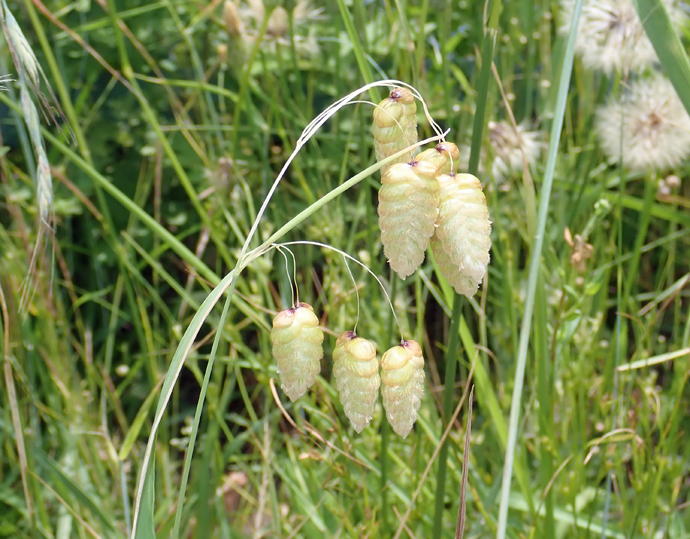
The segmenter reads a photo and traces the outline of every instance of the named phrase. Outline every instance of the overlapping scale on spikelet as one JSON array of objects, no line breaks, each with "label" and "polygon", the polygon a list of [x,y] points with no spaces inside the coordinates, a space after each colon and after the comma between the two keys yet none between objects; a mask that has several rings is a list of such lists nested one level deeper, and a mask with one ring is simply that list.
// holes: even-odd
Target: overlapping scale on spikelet
[{"label": "overlapping scale on spikelet", "polygon": [[438,170],[438,174],[451,174],[451,158],[452,160],[452,171],[457,173],[459,165],[460,151],[456,144],[449,142],[441,142],[433,148],[425,150],[415,157],[417,161],[427,161],[437,166]]},{"label": "overlapping scale on spikelet", "polygon": [[404,438],[408,435],[416,421],[424,391],[424,361],[420,345],[412,340],[407,340],[385,352],[381,359],[381,373],[383,405],[388,419],[394,431]]},{"label": "overlapping scale on spikelet", "polygon": [[277,362],[281,381],[281,386],[283,390],[293,402],[304,394],[308,388],[313,385],[320,370],[320,361],[323,356],[322,344],[324,337],[323,332],[319,327],[319,321],[312,307],[306,303],[300,303],[294,307],[284,310],[277,314],[273,321],[271,336],[273,355]]},{"label": "overlapping scale on spikelet", "polygon": [[[374,137],[374,143],[376,159],[380,161],[417,142],[417,124],[415,99],[412,93],[405,88],[396,88],[390,92],[389,97],[381,101],[374,111],[372,132]],[[412,152],[408,152],[394,162],[409,162],[412,158]],[[382,168],[382,173],[390,166],[390,164]]]},{"label": "overlapping scale on spikelet", "polygon": [[380,388],[379,364],[374,344],[366,339],[357,336],[354,332],[348,331],[338,337],[333,353],[333,373],[337,390],[346,415],[349,419],[356,432],[360,433],[369,423],[373,415]]},{"label": "overlapping scale on spikelet", "polygon": [[391,267],[403,279],[413,273],[424,260],[425,251],[434,232],[439,203],[439,184],[436,178],[438,168],[428,161],[413,161],[409,163],[398,163],[388,168],[382,175],[382,185],[379,191],[379,204],[378,209],[382,243]]},{"label": "overlapping scale on spikelet", "polygon": [[469,174],[457,174],[455,175],[441,175],[437,178],[441,187],[438,226],[432,244],[432,248],[441,272],[458,293],[470,297],[474,295],[486,274],[489,258],[491,225],[485,197],[479,179]]}]

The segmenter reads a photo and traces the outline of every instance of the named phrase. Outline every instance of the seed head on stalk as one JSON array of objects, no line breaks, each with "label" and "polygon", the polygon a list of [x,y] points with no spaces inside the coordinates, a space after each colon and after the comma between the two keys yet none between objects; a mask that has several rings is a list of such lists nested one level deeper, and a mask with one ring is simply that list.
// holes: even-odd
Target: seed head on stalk
[{"label": "seed head on stalk", "polygon": [[404,438],[410,433],[417,417],[424,391],[424,361],[421,346],[414,340],[403,340],[401,344],[390,349],[383,354],[381,362],[382,399],[387,418],[394,431]]},{"label": "seed head on stalk", "polygon": [[293,402],[304,394],[308,388],[313,385],[320,370],[320,361],[323,356],[322,344],[324,337],[323,332],[319,327],[319,321],[310,305],[303,302],[281,312],[273,319],[273,328],[271,332],[271,341],[273,345],[273,355],[277,362],[280,376],[282,389]]},{"label": "seed head on stalk", "polygon": [[333,373],[337,389],[346,414],[356,432],[360,433],[368,424],[373,416],[375,405],[378,398],[380,384],[379,365],[374,344],[366,339],[359,337],[352,331],[346,331],[338,337],[333,354]]},{"label": "seed head on stalk", "polygon": [[[380,161],[417,142],[417,125],[415,96],[406,88],[394,88],[387,97],[378,104],[374,110],[372,132],[374,139],[374,146],[377,161]],[[412,161],[412,151],[398,158],[395,162],[400,163]],[[382,173],[393,164],[381,168]]]},{"label": "seed head on stalk", "polygon": [[469,174],[457,174],[455,175],[440,175],[438,179],[440,186],[440,200],[437,230],[431,246],[442,274],[455,289],[457,293],[472,297],[476,292],[487,271],[491,241],[490,236],[491,228],[486,201],[479,179]]}]

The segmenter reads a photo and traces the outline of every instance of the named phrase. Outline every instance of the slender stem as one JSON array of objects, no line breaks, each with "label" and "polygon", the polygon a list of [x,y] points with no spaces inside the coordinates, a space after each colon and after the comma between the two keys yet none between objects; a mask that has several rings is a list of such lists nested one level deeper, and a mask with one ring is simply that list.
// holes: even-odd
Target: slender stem
[{"label": "slender stem", "polygon": [[[459,327],[462,316],[463,296],[456,294],[454,299],[447,353],[446,353],[443,408],[443,428],[445,429],[453,413],[454,389],[459,353]],[[437,480],[435,500],[435,513],[432,537],[436,539],[440,538],[442,534],[445,486],[447,471],[447,458],[450,445],[446,440],[439,453],[439,465],[437,473]]]},{"label": "slender stem", "polygon": [[574,8],[571,26],[559,80],[553,123],[551,127],[550,140],[538,213],[537,229],[533,239],[530,257],[529,276],[517,356],[514,386],[505,459],[497,528],[497,539],[505,539],[514,458],[516,451],[518,426],[520,418],[522,393],[535,299],[551,191],[553,184],[555,165],[565,112],[565,108],[573,62],[575,41],[583,0],[578,0]]},{"label": "slender stem", "polygon": [[[496,31],[501,5],[501,1],[497,0],[493,5],[490,14],[489,23],[485,33],[482,48],[482,63],[477,88],[476,113],[474,119],[470,158],[468,169],[469,173],[476,175],[478,171],[488,97],[488,90],[491,77]],[[462,313],[462,296],[455,294],[453,305],[453,311],[451,315],[449,340],[445,361],[445,381],[443,407],[444,423],[444,428],[450,418],[453,408],[454,385],[459,354],[458,343]],[[432,537],[437,539],[441,537],[443,526],[443,516],[446,472],[449,445],[445,441],[438,457],[438,462],[435,512]]]}]

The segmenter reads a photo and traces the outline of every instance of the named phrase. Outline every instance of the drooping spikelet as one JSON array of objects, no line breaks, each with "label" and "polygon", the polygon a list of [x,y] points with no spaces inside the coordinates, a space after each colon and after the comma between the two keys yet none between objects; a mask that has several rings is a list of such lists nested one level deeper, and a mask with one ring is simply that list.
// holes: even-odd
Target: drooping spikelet
[{"label": "drooping spikelet", "polygon": [[[378,162],[417,142],[417,124],[415,99],[412,93],[405,88],[396,88],[390,92],[389,97],[381,101],[374,111],[373,116],[374,123],[372,129],[376,158]],[[397,159],[394,163],[408,162],[412,160],[412,151]],[[382,175],[385,170],[392,165],[388,165],[382,168]]]},{"label": "drooping spikelet", "polygon": [[424,392],[424,361],[420,345],[412,340],[407,340],[385,352],[381,359],[382,398],[387,417],[394,431],[404,438],[408,435],[416,421],[418,412]]},{"label": "drooping spikelet", "polygon": [[489,258],[491,224],[488,217],[488,209],[480,181],[474,176],[466,174],[440,175],[438,179],[441,189],[438,224],[432,248],[441,272],[458,293],[472,298],[486,274]]},{"label": "drooping spikelet", "polygon": [[322,344],[324,336],[312,307],[306,303],[300,303],[294,307],[284,310],[277,314],[273,321],[273,328],[271,332],[271,339],[273,346],[273,355],[277,361],[281,382],[282,389],[293,402],[304,394],[314,383],[317,375],[320,371],[320,361],[323,356]]},{"label": "drooping spikelet", "polygon": [[[460,151],[456,144],[448,142],[443,142],[438,144],[433,148],[428,149],[420,153],[416,158],[417,161],[426,161],[430,162],[438,167],[438,174],[450,174],[451,170],[457,173],[459,165]],[[451,158],[452,160],[452,170],[451,167]]]},{"label": "drooping spikelet", "polygon": [[345,412],[356,432],[360,433],[368,424],[372,418],[380,386],[379,365],[374,344],[366,339],[359,337],[352,331],[347,331],[338,337],[333,354],[333,374],[335,378],[335,383]]},{"label": "drooping spikelet", "polygon": [[379,204],[378,209],[382,243],[391,267],[403,279],[413,273],[424,260],[424,253],[434,232],[439,202],[439,184],[436,177],[439,168],[427,161],[413,161],[409,163],[398,163],[388,168],[382,175],[382,186],[379,192]]}]

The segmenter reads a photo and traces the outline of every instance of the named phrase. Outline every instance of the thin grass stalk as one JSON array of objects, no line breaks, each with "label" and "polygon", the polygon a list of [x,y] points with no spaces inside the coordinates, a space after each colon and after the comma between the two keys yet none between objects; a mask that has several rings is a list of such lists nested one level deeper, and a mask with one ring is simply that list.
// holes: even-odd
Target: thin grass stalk
[{"label": "thin grass stalk", "polygon": [[564,118],[567,98],[574,57],[575,42],[583,1],[578,0],[574,9],[563,62],[558,82],[557,95],[550,135],[548,151],[538,212],[537,228],[531,251],[525,307],[522,323],[517,357],[508,436],[499,509],[499,514],[496,539],[505,539],[513,466],[516,450],[524,378],[540,264],[554,174],[555,166]]},{"label": "thin grass stalk", "polygon": [[461,490],[455,539],[463,539],[465,526],[466,512],[466,498],[468,479],[469,457],[470,452],[471,432],[474,392],[474,386],[472,386],[468,400],[468,414],[466,424],[466,428],[463,453]]},{"label": "thin grass stalk", "polygon": [[555,526],[553,510],[553,492],[548,487],[553,475],[553,469],[552,454],[549,446],[543,441],[555,439],[553,435],[552,386],[552,363],[548,343],[548,319],[544,277],[540,274],[535,301],[535,316],[534,347],[537,360],[537,391],[539,406],[538,424],[542,442],[540,446],[539,470],[542,492],[545,492],[544,499],[545,520],[543,533],[543,537],[555,537]]},{"label": "thin grass stalk", "polygon": [[261,49],[261,45],[268,28],[271,12],[267,11],[264,15],[264,18],[258,32],[257,38],[244,68],[244,72],[242,77],[233,115],[234,123],[233,143],[232,147],[235,154],[240,154],[239,143],[239,135],[241,123],[241,115],[250,82],[252,67]]},{"label": "thin grass stalk", "polygon": [[200,392],[187,448],[177,501],[172,537],[176,539],[179,537],[180,526],[184,504],[184,499],[186,491],[196,439],[210,379],[217,354],[219,344],[224,333],[223,329],[225,324],[231,303],[233,289],[230,289],[223,308],[218,327],[213,342]]},{"label": "thin grass stalk", "polygon": [[[369,84],[374,81],[374,78],[361,45],[351,17],[344,0],[337,0],[342,19],[351,42],[357,63],[361,74],[366,84]],[[374,103],[378,103],[381,99],[380,94],[377,88],[371,88],[369,91],[370,98]]]},{"label": "thin grass stalk", "polygon": [[[389,462],[388,449],[390,441],[391,427],[389,421],[381,421],[380,427],[381,439],[381,451],[379,461],[381,476],[380,480],[381,488],[381,511],[382,515],[381,536],[387,537],[390,536],[390,510],[388,502],[388,474]],[[388,318],[388,323],[386,329],[386,342],[391,343],[396,328],[395,323],[395,319],[392,310]],[[394,303],[397,291],[398,279],[393,278],[391,285],[390,298]]]},{"label": "thin grass stalk", "polygon": [[[485,31],[481,56],[482,62],[477,87],[477,95],[476,108],[474,119],[468,172],[474,175],[478,173],[483,133],[486,122],[486,113],[492,64],[502,2],[498,0],[493,3],[488,23]],[[443,409],[444,427],[450,418],[453,408],[454,387],[457,364],[459,360],[459,332],[462,314],[463,297],[455,292],[451,317],[449,339],[445,362],[446,371],[444,385]],[[433,539],[439,539],[442,535],[445,488],[449,444],[445,442],[439,454],[435,500],[434,522],[432,534]]]}]

